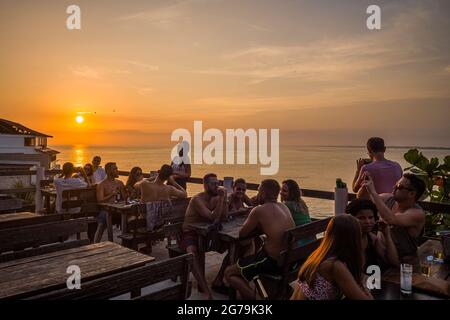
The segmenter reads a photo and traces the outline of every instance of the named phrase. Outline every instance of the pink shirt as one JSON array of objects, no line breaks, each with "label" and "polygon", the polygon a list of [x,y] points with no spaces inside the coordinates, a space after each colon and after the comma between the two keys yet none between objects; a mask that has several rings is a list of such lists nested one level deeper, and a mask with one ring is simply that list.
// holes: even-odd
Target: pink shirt
[{"label": "pink shirt", "polygon": [[385,193],[392,193],[394,186],[402,176],[403,172],[401,166],[396,162],[388,160],[383,160],[381,161],[374,161],[367,165],[363,165],[361,169],[361,173],[360,178],[363,173],[367,171],[371,176],[373,180],[375,188],[378,194]]}]

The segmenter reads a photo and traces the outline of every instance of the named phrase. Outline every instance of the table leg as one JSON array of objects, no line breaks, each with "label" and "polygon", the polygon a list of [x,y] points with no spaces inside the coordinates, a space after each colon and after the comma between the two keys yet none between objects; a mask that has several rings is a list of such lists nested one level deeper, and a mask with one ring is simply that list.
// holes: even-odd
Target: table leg
[{"label": "table leg", "polygon": [[114,242],[113,234],[112,219],[112,214],[108,209],[107,214],[107,225],[108,241]]},{"label": "table leg", "polygon": [[46,213],[49,214],[51,213],[50,204],[50,197],[47,193],[44,197],[45,197],[45,205]]},{"label": "table leg", "polygon": [[[231,241],[229,244],[229,265],[233,265],[237,262],[238,258],[237,253],[238,253],[237,246],[238,245],[235,241]],[[236,296],[237,294],[236,289],[230,286],[228,292],[230,302],[236,300]]]},{"label": "table leg", "polygon": [[128,215],[125,213],[121,213],[121,233],[123,234],[127,232],[127,219]]},{"label": "table leg", "polygon": [[200,266],[202,275],[205,276],[205,245],[206,237],[202,236],[204,235],[199,235],[198,238],[198,249],[197,247],[199,264]]}]

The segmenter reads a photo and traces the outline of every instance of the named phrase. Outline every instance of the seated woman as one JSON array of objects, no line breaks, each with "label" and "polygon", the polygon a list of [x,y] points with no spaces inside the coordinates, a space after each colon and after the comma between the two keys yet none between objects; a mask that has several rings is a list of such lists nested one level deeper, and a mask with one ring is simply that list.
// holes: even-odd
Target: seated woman
[{"label": "seated woman", "polygon": [[383,221],[378,219],[378,213],[377,208],[371,200],[364,199],[356,199],[349,203],[346,209],[346,213],[350,214],[359,220],[362,232],[362,245],[365,255],[365,263],[364,270],[371,265],[378,265],[383,272],[387,265],[395,266],[399,266],[399,259],[395,245],[392,239],[389,226]]},{"label": "seated woman", "polygon": [[247,185],[245,180],[241,178],[237,178],[239,179],[236,179],[233,185],[233,192],[229,195],[228,200],[228,211],[237,211],[242,209],[246,206],[252,206],[252,203],[250,199],[246,194]]},{"label": "seated woman", "polygon": [[311,222],[307,205],[301,197],[301,190],[297,182],[291,179],[289,179],[282,182],[282,187],[280,192],[281,200],[289,209],[291,213],[296,226],[299,226]]},{"label": "seated woman", "polygon": [[335,300],[340,299],[344,296],[349,299],[362,300],[368,300],[373,298],[366,286],[363,276],[363,267],[364,261],[361,244],[361,230],[360,225],[357,219],[350,215],[340,215],[333,218],[328,225],[323,239],[320,245],[309,257],[300,269],[297,282],[291,300]]},{"label": "seated woman", "polygon": [[141,168],[139,167],[133,167],[130,172],[125,188],[126,188],[127,194],[131,201],[132,200],[138,200],[141,198],[140,189],[134,187],[136,183],[142,180],[143,178],[143,173]]},{"label": "seated woman", "polygon": [[[63,164],[62,173],[59,177],[54,179],[54,185],[57,193],[56,200],[56,213],[76,213],[80,212],[81,208],[77,207],[68,209],[63,209],[62,206],[63,198],[62,200],[63,190],[78,189],[84,188],[88,186],[86,182],[83,179],[73,173],[80,173],[80,168],[75,168],[71,162],[67,162]],[[77,197],[71,197],[70,200],[77,200]]]},{"label": "seated woman", "polygon": [[96,184],[95,179],[93,175],[93,168],[92,164],[88,163],[82,168],[77,168],[78,171],[79,169],[79,173],[76,174],[76,177],[81,179],[85,181],[88,185],[88,187],[94,186]]}]

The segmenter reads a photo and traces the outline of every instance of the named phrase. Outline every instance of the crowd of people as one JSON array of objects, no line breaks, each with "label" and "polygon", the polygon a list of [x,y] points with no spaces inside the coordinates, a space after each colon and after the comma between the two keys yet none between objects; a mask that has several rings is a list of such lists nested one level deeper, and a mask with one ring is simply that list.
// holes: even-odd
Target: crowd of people
[{"label": "crowd of people", "polygon": [[[417,263],[418,240],[422,234],[425,222],[425,213],[417,203],[425,191],[425,183],[412,173],[403,173],[399,164],[384,157],[386,149],[383,139],[377,137],[368,139],[367,148],[369,159],[358,159],[352,187],[358,197],[347,205],[346,212],[331,219],[320,245],[301,266],[291,299],[340,299],[344,297],[351,299],[373,299],[365,284],[366,270],[369,265],[379,266],[382,272],[391,267],[398,267],[400,263]],[[235,288],[243,299],[255,299],[255,293],[250,284],[260,273],[277,274],[281,273],[277,259],[287,245],[283,240],[285,231],[311,222],[308,206],[302,198],[302,193],[298,183],[290,178],[280,183],[272,178],[261,181],[256,197],[250,197],[246,194],[247,182],[241,178],[235,180],[230,194],[220,186],[217,174],[211,173],[203,177],[203,191],[191,197],[185,216],[182,231],[182,248],[194,256],[192,271],[200,289],[211,299],[213,290],[224,292],[230,287]],[[104,170],[100,165],[102,160],[97,156],[82,168],[76,168],[70,163],[64,164],[62,176],[54,180],[57,189],[96,186],[98,202],[111,202],[127,198],[145,203],[180,198],[187,198],[186,183],[191,174],[191,166],[178,161],[169,165],[164,165],[151,178],[145,179],[141,168],[135,167],[131,171],[126,184],[119,180],[117,164],[111,162],[106,164]],[[249,213],[239,232],[241,239],[254,234],[264,234],[264,241],[244,240],[238,250],[239,260],[234,264],[230,264],[229,255],[225,255],[220,269],[210,288],[202,271],[198,254],[198,234],[190,227],[192,223],[203,222],[213,224],[227,221],[229,213],[247,209]],[[101,241],[106,224],[106,212],[101,211],[97,218],[98,226],[94,242]],[[306,244],[311,239],[301,239],[297,245]],[[215,249],[221,253],[226,252],[227,246]],[[57,199],[57,211],[61,210],[60,204]],[[183,156],[181,148],[179,158]]]}]

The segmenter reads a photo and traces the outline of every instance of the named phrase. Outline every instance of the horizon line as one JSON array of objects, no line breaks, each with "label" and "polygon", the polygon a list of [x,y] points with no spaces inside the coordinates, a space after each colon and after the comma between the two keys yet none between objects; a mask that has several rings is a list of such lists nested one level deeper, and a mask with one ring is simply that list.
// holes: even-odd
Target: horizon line
[{"label": "horizon line", "polygon": [[[146,145],[127,145],[129,146],[123,145],[100,145],[94,144],[96,145],[78,144],[56,144],[48,146],[57,147],[73,147],[77,146],[84,147],[90,147],[113,148],[137,148],[141,147],[150,148],[171,148],[174,146],[156,145],[152,146]],[[314,147],[337,148],[366,148],[366,145],[321,145],[315,144],[311,145],[289,144],[285,144],[284,147]],[[412,146],[397,145],[391,146],[387,145],[386,148],[389,149],[413,149],[436,150],[450,150],[450,146],[448,147],[424,146],[416,146],[418,145]]]}]

